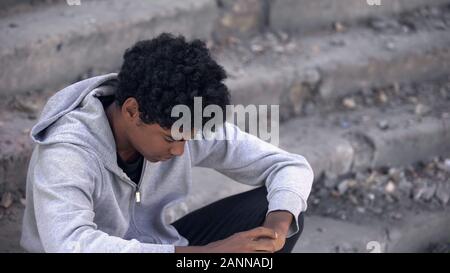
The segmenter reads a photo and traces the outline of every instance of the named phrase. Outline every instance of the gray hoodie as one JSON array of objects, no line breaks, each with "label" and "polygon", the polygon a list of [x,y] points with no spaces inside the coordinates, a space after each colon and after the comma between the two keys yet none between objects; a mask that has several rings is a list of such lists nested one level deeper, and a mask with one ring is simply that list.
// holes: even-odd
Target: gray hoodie
[{"label": "gray hoodie", "polygon": [[[313,171],[304,157],[284,151],[241,130],[236,126],[226,122],[218,132],[225,140],[191,140],[186,142],[184,154],[166,161],[154,163],[144,160],[142,174],[138,185],[131,181],[118,165],[114,137],[101,102],[97,97],[114,94],[115,89],[104,85],[108,81],[117,79],[117,74],[113,73],[84,80],[69,86],[58,92],[49,99],[37,123],[31,130],[31,137],[36,144],[29,164],[27,176],[27,202],[23,222],[21,245],[29,252],[174,252],[174,246],[189,246],[188,240],[179,234],[172,224],[165,222],[164,209],[184,200],[191,187],[191,168],[195,166],[211,168],[239,182],[254,186],[265,185],[268,190],[269,211],[288,210],[296,217],[307,208],[307,201],[313,181]],[[288,238],[298,231],[297,220],[290,227]],[[140,200],[136,200],[136,193],[140,193]]]}]

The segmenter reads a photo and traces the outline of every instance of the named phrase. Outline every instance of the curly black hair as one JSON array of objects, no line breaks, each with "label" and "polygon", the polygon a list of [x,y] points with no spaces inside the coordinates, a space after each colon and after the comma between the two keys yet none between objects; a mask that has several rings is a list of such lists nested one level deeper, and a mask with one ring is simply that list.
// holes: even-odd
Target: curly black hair
[{"label": "curly black hair", "polygon": [[[168,130],[178,118],[170,116],[172,109],[175,105],[182,104],[189,107],[193,116],[194,110],[194,97],[202,97],[202,107],[212,104],[220,106],[224,114],[221,120],[225,120],[225,106],[230,103],[230,95],[226,86],[223,81],[226,77],[226,72],[211,56],[204,42],[198,39],[189,42],[182,36],[177,36],[167,33],[163,33],[153,39],[140,41],[125,51],[123,64],[118,75],[118,88],[116,92],[116,103],[121,107],[128,97],[134,97],[138,102],[141,120],[145,123],[150,124],[156,123]],[[203,118],[202,125],[207,121]]]}]

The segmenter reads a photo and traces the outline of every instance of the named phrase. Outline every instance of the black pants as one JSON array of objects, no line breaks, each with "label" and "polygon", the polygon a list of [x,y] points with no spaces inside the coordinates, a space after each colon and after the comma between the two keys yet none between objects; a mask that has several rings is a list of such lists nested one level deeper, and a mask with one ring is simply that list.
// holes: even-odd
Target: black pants
[{"label": "black pants", "polygon": [[[189,244],[193,246],[198,246],[203,245],[226,238],[238,232],[249,230],[262,225],[265,219],[268,207],[267,194],[267,188],[264,186],[258,188],[222,199],[190,213],[173,223],[174,226],[180,234],[189,240]],[[291,237],[286,239],[285,246],[278,252],[283,253],[290,253],[300,236],[303,229],[303,212],[299,217],[299,232]]]}]

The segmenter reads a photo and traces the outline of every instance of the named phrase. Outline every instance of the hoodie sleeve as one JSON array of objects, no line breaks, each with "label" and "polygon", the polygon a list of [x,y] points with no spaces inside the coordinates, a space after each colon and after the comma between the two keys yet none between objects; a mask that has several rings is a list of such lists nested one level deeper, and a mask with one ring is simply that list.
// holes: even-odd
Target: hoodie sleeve
[{"label": "hoodie sleeve", "polygon": [[227,122],[216,133],[214,139],[193,140],[189,142],[192,162],[193,166],[212,168],[225,175],[241,183],[254,186],[266,185],[268,193],[267,197],[269,204],[267,214],[272,211],[281,210],[289,211],[295,218],[290,227],[287,238],[299,232],[298,221],[299,214],[307,209],[307,199],[310,193],[314,177],[313,171],[310,165],[303,156],[285,151],[252,135],[242,131],[236,126]]},{"label": "hoodie sleeve", "polygon": [[101,171],[98,162],[90,153],[76,145],[68,144],[53,144],[40,147],[39,159],[34,168],[33,198],[36,222],[41,241],[45,252],[174,252],[174,245],[163,245],[142,243],[136,240],[125,240],[115,236],[111,236],[99,230],[94,222],[94,208],[93,200],[95,185],[101,177]]}]

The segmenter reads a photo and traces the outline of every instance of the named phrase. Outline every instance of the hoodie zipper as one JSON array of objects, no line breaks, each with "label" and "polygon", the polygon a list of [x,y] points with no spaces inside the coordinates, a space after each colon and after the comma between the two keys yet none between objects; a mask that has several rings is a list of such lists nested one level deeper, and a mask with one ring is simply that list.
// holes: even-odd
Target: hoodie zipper
[{"label": "hoodie zipper", "polygon": [[135,195],[135,199],[136,203],[140,203],[141,201],[140,193],[139,189],[137,189]]},{"label": "hoodie zipper", "polygon": [[[126,175],[122,175],[121,178],[126,181],[123,181],[133,187],[134,191],[134,202],[137,203],[141,203],[141,193],[140,189],[143,178],[143,175],[145,171],[146,165],[145,158],[144,161],[140,177],[138,184],[137,184],[129,179]],[[123,174],[125,174],[124,172]]]},{"label": "hoodie zipper", "polygon": [[140,190],[142,179],[143,181],[143,176],[145,171],[146,165],[147,165],[145,159],[144,160],[143,165],[139,181],[136,187],[135,196],[135,202],[138,204],[142,203],[141,202],[141,194]]}]

